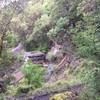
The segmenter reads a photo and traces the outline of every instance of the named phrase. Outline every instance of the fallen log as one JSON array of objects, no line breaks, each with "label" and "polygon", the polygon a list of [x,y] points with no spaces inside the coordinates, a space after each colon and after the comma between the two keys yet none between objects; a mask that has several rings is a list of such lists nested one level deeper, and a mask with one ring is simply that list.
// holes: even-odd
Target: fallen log
[{"label": "fallen log", "polygon": [[[59,93],[67,91],[71,91],[75,93],[77,93],[77,89],[78,91],[78,93],[82,91],[84,87],[84,85],[83,84],[79,84],[71,86],[70,85],[65,83],[66,84],[61,84],[57,86],[47,87],[41,88],[41,89],[34,92],[31,97],[28,98],[28,100],[38,100],[35,98],[42,98],[44,96],[49,96],[53,94],[53,95]],[[42,99],[37,99],[40,100],[44,100]],[[49,100],[48,98],[47,100]]]}]

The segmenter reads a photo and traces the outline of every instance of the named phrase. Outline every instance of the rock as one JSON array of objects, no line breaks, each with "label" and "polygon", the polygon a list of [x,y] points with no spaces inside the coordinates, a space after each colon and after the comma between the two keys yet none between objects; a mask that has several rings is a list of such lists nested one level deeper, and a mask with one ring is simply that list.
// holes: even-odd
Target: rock
[{"label": "rock", "polygon": [[34,51],[32,52],[25,52],[24,57],[24,61],[26,62],[30,59],[31,59],[33,63],[40,63],[38,62],[42,63],[44,63],[42,62],[46,60],[46,55],[43,53],[39,51]]},{"label": "rock", "polygon": [[52,59],[54,57],[62,57],[63,55],[62,51],[61,53],[62,46],[57,44],[55,46],[51,48],[51,49],[48,53],[46,57],[48,59]]},{"label": "rock", "polygon": [[20,71],[16,71],[18,72],[14,72],[11,76],[12,76],[14,80],[11,81],[11,84],[13,84],[18,82],[22,79],[24,78],[24,74]]},{"label": "rock", "polygon": [[20,42],[17,47],[13,48],[12,51],[13,55],[15,56],[20,53],[23,47],[23,46]]},{"label": "rock", "polygon": [[50,63],[49,65],[48,63],[48,74],[49,76],[53,73],[54,69],[54,64]]}]

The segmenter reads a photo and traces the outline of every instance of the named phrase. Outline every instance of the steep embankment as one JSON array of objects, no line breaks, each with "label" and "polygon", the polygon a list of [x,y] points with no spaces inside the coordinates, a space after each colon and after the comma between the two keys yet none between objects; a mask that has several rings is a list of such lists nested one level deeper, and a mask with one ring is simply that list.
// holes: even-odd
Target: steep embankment
[{"label": "steep embankment", "polygon": [[57,66],[55,70],[54,70],[52,74],[48,80],[47,84],[48,83],[51,84],[49,83],[53,84],[52,83],[63,79],[66,80],[68,79],[67,72],[66,72],[69,68],[73,70],[78,69],[76,68],[82,67],[82,66],[84,63],[84,59],[75,57],[74,55],[66,55]]}]

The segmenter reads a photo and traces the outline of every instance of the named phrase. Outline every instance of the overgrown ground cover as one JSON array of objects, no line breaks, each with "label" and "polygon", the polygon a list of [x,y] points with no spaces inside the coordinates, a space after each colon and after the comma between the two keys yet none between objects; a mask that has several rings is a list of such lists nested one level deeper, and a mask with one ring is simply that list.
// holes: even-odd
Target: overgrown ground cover
[{"label": "overgrown ground cover", "polygon": [[[8,79],[6,83],[5,81],[6,87],[4,92],[0,94],[0,96],[3,100],[3,96],[7,95],[14,96],[19,94],[19,95],[24,92],[28,95],[29,95],[34,92],[34,91],[43,87],[45,87],[45,81],[44,77],[47,71],[47,69],[39,65],[35,65],[31,62],[30,61],[25,65],[23,65],[23,52],[36,51],[41,51],[45,53],[48,53],[52,46],[52,41],[62,46],[61,52],[64,53],[71,53],[76,57],[84,59],[84,63],[82,66],[80,65],[76,67],[76,69],[71,68],[71,67],[66,65],[67,67],[65,71],[66,75],[66,77],[68,77],[67,83],[71,85],[82,84],[84,84],[85,90],[78,94],[78,96],[77,100],[99,100],[100,98],[100,1],[98,0],[27,0],[18,0],[18,1],[10,3],[10,4],[0,10],[0,74],[2,73],[5,75],[9,75],[6,73],[8,69],[12,69],[12,65],[15,71],[16,69],[17,64],[13,64],[16,62],[22,65],[17,68],[22,67],[24,68],[20,69],[24,72],[25,76],[25,78],[20,83],[15,86],[16,85],[12,85],[8,82],[12,79]],[[16,47],[19,43],[22,43],[23,47],[23,49],[20,54],[14,55],[13,55],[11,50]],[[0,79],[2,80],[2,75],[0,75]],[[54,55],[50,54],[49,57],[50,57]],[[53,85],[56,83],[52,83]]]}]

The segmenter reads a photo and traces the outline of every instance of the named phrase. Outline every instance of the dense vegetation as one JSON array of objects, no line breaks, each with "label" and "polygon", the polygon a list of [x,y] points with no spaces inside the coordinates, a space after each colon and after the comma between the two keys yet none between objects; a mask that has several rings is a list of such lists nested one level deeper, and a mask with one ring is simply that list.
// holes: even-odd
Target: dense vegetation
[{"label": "dense vegetation", "polygon": [[[66,74],[68,78],[69,76],[68,84],[70,84],[74,85],[79,83],[84,84],[85,89],[80,93],[78,95],[77,100],[99,100],[100,98],[100,1],[98,0],[17,0],[4,7],[0,9],[0,71],[6,71],[12,68],[12,66],[16,69],[15,63],[17,63],[21,64],[22,69],[20,69],[25,75],[24,79],[16,86],[12,85],[11,86],[9,82],[4,82],[6,83],[6,87],[5,91],[1,94],[0,95],[0,100],[6,95],[10,95],[12,96],[20,94],[24,91],[26,94],[26,90],[30,94],[37,89],[45,86],[44,83],[45,85],[44,77],[46,73],[46,68],[44,68],[40,65],[36,64],[34,64],[30,61],[26,64],[22,64],[23,62],[23,52],[26,51],[26,52],[33,51],[40,51],[46,53],[51,49],[51,41],[55,41],[58,44],[63,46],[61,52],[67,53],[71,53],[76,57],[84,59],[84,63],[82,67],[78,66],[75,70],[69,67],[66,70]],[[17,57],[12,54],[11,50],[19,44],[20,42],[23,46],[23,50],[22,51]],[[10,81],[11,79],[6,78]],[[55,99],[58,100],[60,99]]]}]

